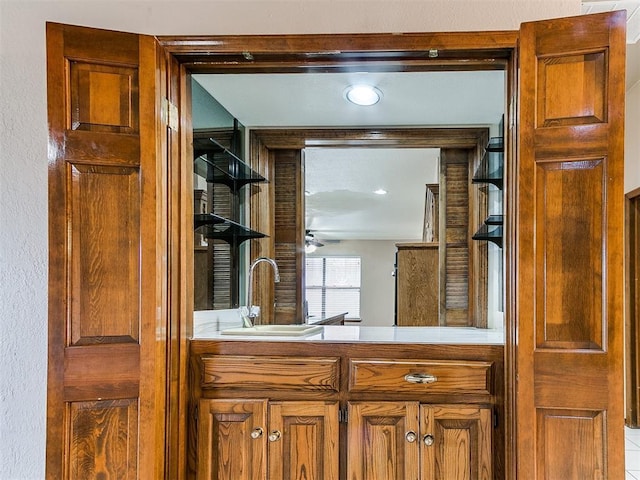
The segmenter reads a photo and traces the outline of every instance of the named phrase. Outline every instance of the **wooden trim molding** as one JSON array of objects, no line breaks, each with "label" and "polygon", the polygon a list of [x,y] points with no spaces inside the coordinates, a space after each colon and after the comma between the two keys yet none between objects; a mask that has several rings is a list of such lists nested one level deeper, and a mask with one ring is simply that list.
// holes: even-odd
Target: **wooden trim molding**
[{"label": "wooden trim molding", "polygon": [[[399,72],[406,71],[483,70],[505,69],[508,76],[508,107],[509,126],[514,120],[509,115],[516,114],[515,102],[518,97],[516,66],[517,45],[519,40],[519,31],[483,31],[479,32],[435,32],[366,34],[181,36],[157,36],[158,40],[165,50],[180,65],[183,84],[188,84],[187,76],[192,73],[223,73],[338,72],[361,71],[364,66],[369,71]],[[513,394],[515,387],[514,367],[509,359],[515,359],[516,348],[511,320],[515,311],[514,294],[508,293],[505,323],[508,332],[505,360],[510,379],[506,382],[508,397],[505,407],[505,426],[511,433],[515,431],[512,412],[516,410]],[[515,444],[509,441],[509,450],[504,450],[504,445],[494,445],[497,450],[505,451],[504,466],[508,478],[515,477]],[[190,323],[190,290],[184,287],[180,293],[185,324]],[[512,276],[513,255],[509,246],[514,242],[507,242],[505,249],[506,255],[505,276]],[[259,187],[267,201],[267,205],[273,206],[273,192],[267,182]],[[251,224],[267,222],[266,231],[273,231],[273,221],[258,213]],[[371,131],[370,139],[376,139],[385,147],[397,145],[391,138],[384,140]],[[262,255],[274,256],[268,245],[257,247],[252,243],[252,251],[256,248]],[[252,147],[260,150],[260,158],[266,162],[270,153],[266,145]],[[180,101],[180,115],[187,111],[189,98],[183,96]],[[271,175],[268,162],[257,167],[268,179]],[[190,282],[189,265],[183,265],[181,270]],[[192,219],[188,210],[182,222],[189,226]],[[505,197],[505,209],[509,210],[511,191]],[[515,147],[510,150],[510,160],[515,162]],[[184,137],[185,143],[182,148],[189,150],[189,139]],[[450,144],[451,148],[463,148],[468,145]],[[350,140],[355,147],[364,140]],[[431,50],[437,50],[437,56],[429,56]],[[181,155],[186,159],[191,156],[183,151]],[[183,129],[188,129],[188,125],[181,123]],[[407,145],[407,137],[401,141]],[[505,230],[511,230],[508,222]]]},{"label": "wooden trim molding", "polygon": [[[301,150],[306,147],[347,148],[355,147],[378,148],[386,147],[397,148],[438,148],[457,153],[468,151],[470,156],[485,148],[488,136],[487,128],[401,128],[313,129],[255,129],[250,132],[250,160],[252,167],[269,181],[266,185],[260,185],[252,190],[251,201],[251,227],[268,235],[268,237],[252,241],[252,256],[275,254],[274,240],[276,236],[274,221],[276,187],[273,174],[277,160],[276,151],[287,150]],[[464,312],[464,325],[486,327],[486,289],[477,280],[473,285],[469,285],[468,292],[470,305]],[[270,282],[263,282],[258,279],[255,292],[260,305],[272,305],[274,296]],[[468,267],[486,271],[486,252],[483,260],[477,246],[469,240],[471,260]],[[442,264],[440,268],[441,297],[444,298],[445,272]],[[303,278],[303,262],[298,262],[297,278]],[[453,321],[448,322],[443,315],[440,325],[456,325]],[[468,273],[468,278],[478,278],[478,275]],[[446,191],[441,191],[442,199],[446,198]],[[465,169],[470,169],[472,165],[468,166],[465,158]],[[264,311],[265,318],[269,318],[268,312]],[[442,243],[446,237],[441,235]],[[482,210],[486,214],[486,206]],[[475,229],[476,225],[470,227]]]},{"label": "wooden trim molding", "polygon": [[640,279],[640,187],[626,194],[625,215],[625,257],[627,261],[625,276],[626,317],[625,322],[625,387],[626,403],[625,422],[627,426],[640,429]]},{"label": "wooden trim molding", "polygon": [[518,38],[518,31],[493,31],[486,32],[394,33],[370,34],[332,34],[205,36],[162,36],[158,38],[163,47],[194,73],[233,71],[239,73],[277,72],[298,72],[357,71],[365,65],[371,71],[486,70],[503,69],[516,46]]}]

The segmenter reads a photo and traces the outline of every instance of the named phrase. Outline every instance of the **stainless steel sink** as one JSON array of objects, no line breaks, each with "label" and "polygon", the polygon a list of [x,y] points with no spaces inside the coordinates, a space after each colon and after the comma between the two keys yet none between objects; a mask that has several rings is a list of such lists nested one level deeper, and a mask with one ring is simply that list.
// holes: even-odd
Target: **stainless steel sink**
[{"label": "stainless steel sink", "polygon": [[251,327],[242,327],[223,330],[220,333],[224,335],[249,336],[303,336],[315,333],[321,332],[323,327],[316,325],[297,324],[295,325],[259,325]]}]

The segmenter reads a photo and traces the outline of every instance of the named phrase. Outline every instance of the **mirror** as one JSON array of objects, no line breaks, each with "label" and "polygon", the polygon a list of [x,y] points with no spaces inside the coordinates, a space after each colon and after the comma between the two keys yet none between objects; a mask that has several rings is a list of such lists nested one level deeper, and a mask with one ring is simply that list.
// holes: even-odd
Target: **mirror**
[{"label": "mirror", "polygon": [[[407,128],[422,128],[432,126],[482,126],[488,128],[492,136],[497,134],[499,121],[504,112],[504,71],[485,71],[481,72],[417,72],[358,74],[342,73],[318,74],[194,74],[194,80],[252,132],[267,128],[299,128],[348,129],[356,127]],[[325,245],[310,255],[346,254],[344,248],[358,236],[360,241],[389,243],[395,252],[395,242],[422,242],[425,210],[425,183],[437,184],[442,171],[437,161],[439,149],[421,152],[418,148],[366,149],[340,148],[335,144],[331,146],[306,145],[304,149],[306,222],[301,228],[309,232],[315,240]],[[387,168],[386,178],[399,182],[405,194],[409,191],[408,180],[419,178],[418,186],[413,187],[415,200],[408,207],[395,207],[395,213],[372,214],[368,209],[382,197],[372,192],[383,187],[375,185],[359,187],[361,191],[352,191],[348,185],[340,186],[339,182],[362,180],[385,167],[363,167],[362,163],[379,161],[373,159],[378,155],[397,160]],[[366,107],[351,106],[343,96],[347,85],[365,80],[374,82],[382,92],[382,99],[377,105]],[[375,264],[383,273],[387,283],[378,280],[371,282],[380,287],[377,294],[373,289],[372,297],[379,298],[394,296],[394,259],[382,261],[374,252]],[[374,308],[382,313],[379,320],[363,313],[363,320],[370,324],[392,324],[394,315],[389,306],[395,303],[392,297],[385,308]],[[500,326],[500,295],[489,295],[489,326]],[[401,167],[399,157],[405,156],[423,156],[427,172],[416,175],[420,167]],[[489,282],[501,290],[500,268],[489,269]],[[489,264],[499,264],[500,250],[487,244]],[[499,210],[498,194],[493,193],[486,200],[490,213]],[[398,225],[411,209],[411,233]],[[327,188],[313,186],[323,176],[337,184]],[[356,154],[370,154],[350,165],[346,158]],[[361,231],[346,232],[345,225],[366,225]],[[368,300],[363,278],[362,304],[372,305]],[[334,166],[323,172],[321,166],[323,162]],[[371,216],[386,217],[388,221],[371,220]],[[367,269],[362,264],[362,277],[368,277]],[[349,206],[350,212],[336,210]],[[394,186],[386,190],[395,192],[398,187]],[[389,226],[385,233],[378,227]],[[373,225],[380,231],[372,232]],[[337,195],[331,198],[330,191]]]},{"label": "mirror", "polygon": [[359,298],[336,298],[334,302],[342,302],[342,308],[332,305],[332,301],[309,294],[313,289],[308,276],[306,288],[310,318],[326,316],[326,309],[333,313],[342,309],[347,312],[346,319],[366,319],[367,325],[391,325],[396,315],[396,284],[395,271],[397,242],[421,242],[423,238],[426,194],[426,184],[438,184],[440,149],[418,148],[404,149],[390,148],[305,148],[305,208],[306,228],[322,246],[307,254],[307,258],[340,257],[360,259]]}]

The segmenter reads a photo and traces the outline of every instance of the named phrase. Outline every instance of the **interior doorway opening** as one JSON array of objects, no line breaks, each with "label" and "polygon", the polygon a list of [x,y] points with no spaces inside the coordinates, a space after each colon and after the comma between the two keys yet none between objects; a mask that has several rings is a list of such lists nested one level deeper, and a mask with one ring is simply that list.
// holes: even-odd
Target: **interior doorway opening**
[{"label": "interior doorway opening", "polygon": [[627,266],[626,279],[627,289],[625,341],[626,359],[626,410],[625,421],[627,426],[634,428],[640,428],[640,188],[626,194],[626,230]]}]

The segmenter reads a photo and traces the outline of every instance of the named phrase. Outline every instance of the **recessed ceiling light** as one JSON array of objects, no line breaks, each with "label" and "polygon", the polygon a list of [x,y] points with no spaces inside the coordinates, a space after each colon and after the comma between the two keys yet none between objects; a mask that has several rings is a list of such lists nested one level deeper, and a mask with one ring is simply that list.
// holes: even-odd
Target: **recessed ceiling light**
[{"label": "recessed ceiling light", "polygon": [[370,106],[378,103],[382,95],[381,91],[373,86],[362,84],[349,86],[345,91],[345,98],[352,103],[362,106]]},{"label": "recessed ceiling light", "polygon": [[378,189],[373,192],[378,195],[383,195],[387,194],[387,191],[383,189]]}]

